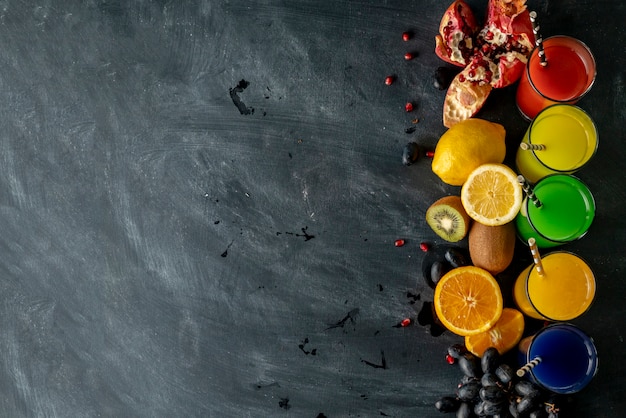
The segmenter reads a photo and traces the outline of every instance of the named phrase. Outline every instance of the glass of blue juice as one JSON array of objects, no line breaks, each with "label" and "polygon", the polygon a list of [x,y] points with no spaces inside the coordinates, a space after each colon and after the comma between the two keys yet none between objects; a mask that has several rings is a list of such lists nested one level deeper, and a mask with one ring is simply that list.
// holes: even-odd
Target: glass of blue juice
[{"label": "glass of blue juice", "polygon": [[592,338],[576,326],[566,323],[556,323],[543,328],[534,335],[521,341],[519,346],[520,354],[520,365],[525,364],[538,357],[542,360],[526,374],[531,380],[548,390],[561,394],[570,394],[578,392],[588,385],[596,374],[598,366],[598,354]]}]

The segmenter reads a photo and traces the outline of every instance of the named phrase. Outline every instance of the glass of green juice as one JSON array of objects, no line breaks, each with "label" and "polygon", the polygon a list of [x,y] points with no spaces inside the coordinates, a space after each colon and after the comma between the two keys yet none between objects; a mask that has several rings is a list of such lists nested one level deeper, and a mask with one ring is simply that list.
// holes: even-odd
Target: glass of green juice
[{"label": "glass of green juice", "polygon": [[588,311],[595,297],[596,287],[595,277],[589,265],[580,257],[570,252],[564,251],[555,251],[541,257],[542,274],[540,274],[533,264],[522,271],[514,283],[513,293],[514,301],[523,313],[532,318],[553,321],[568,321],[576,318]]},{"label": "glass of green juice", "polygon": [[589,115],[577,106],[565,104],[556,104],[548,107],[539,113],[532,122],[526,132],[517,151],[515,163],[519,173],[523,175],[529,182],[533,183],[550,174],[561,173],[571,174],[582,168],[595,155],[598,145],[598,134],[595,124]]},{"label": "glass of green juice", "polygon": [[531,199],[527,198],[523,201],[521,209],[515,219],[518,237],[527,244],[529,238],[535,238],[538,248],[548,248],[558,246],[578,239],[585,235],[590,227],[595,216],[596,207],[594,199],[588,187],[579,179],[571,175],[563,174],[555,174],[544,177],[534,185],[533,192],[542,205],[538,206]]}]

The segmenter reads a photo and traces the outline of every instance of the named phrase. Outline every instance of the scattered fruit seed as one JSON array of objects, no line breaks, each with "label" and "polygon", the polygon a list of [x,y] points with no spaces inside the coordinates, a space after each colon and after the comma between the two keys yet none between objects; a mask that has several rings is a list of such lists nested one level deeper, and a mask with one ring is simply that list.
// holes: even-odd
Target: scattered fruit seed
[{"label": "scattered fruit seed", "polygon": [[414,110],[414,106],[411,102],[407,102],[405,105],[405,108],[406,112],[410,112]]},{"label": "scattered fruit seed", "polygon": [[425,155],[430,158],[433,158],[434,156],[434,151],[426,151]]},{"label": "scattered fruit seed", "polygon": [[419,123],[419,119],[417,118],[413,119],[411,122],[412,124],[416,124]]},{"label": "scattered fruit seed", "polygon": [[446,354],[445,359],[446,357],[446,362],[451,365],[453,365],[455,362],[456,361],[454,357],[449,354]]},{"label": "scattered fruit seed", "polygon": [[403,41],[405,41],[406,42],[410,40],[411,36],[409,32],[403,32],[402,37]]},{"label": "scattered fruit seed", "polygon": [[406,318],[402,320],[400,324],[401,324],[402,327],[405,327],[411,324],[411,320],[410,318]]},{"label": "scattered fruit seed", "polygon": [[412,60],[414,57],[412,53],[408,52],[404,55],[405,60]]},{"label": "scattered fruit seed", "polygon": [[392,76],[387,76],[385,79],[385,83],[386,85],[390,85],[393,84],[394,80],[394,77]]},{"label": "scattered fruit seed", "polygon": [[420,244],[420,249],[424,252],[428,252],[430,249],[430,245],[428,243],[424,242],[423,242],[421,243]]},{"label": "scattered fruit seed", "polygon": [[405,240],[403,239],[397,239],[394,243],[395,246],[397,247],[401,247],[405,245]]}]

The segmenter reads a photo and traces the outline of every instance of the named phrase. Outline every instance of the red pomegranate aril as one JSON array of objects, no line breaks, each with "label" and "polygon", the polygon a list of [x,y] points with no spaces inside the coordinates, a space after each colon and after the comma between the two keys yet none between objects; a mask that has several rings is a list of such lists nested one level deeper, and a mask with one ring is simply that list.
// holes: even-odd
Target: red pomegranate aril
[{"label": "red pomegranate aril", "polygon": [[459,80],[460,82],[464,82],[466,81],[466,77],[462,74],[459,75]]},{"label": "red pomegranate aril", "polygon": [[390,85],[393,84],[394,80],[394,77],[392,76],[387,76],[385,79],[385,83],[386,85]]},{"label": "red pomegranate aril", "polygon": [[397,239],[394,243],[395,246],[397,247],[401,247],[405,245],[405,240],[403,239]]},{"label": "red pomegranate aril", "polygon": [[469,71],[468,72],[468,76],[471,78],[475,78],[476,76],[476,71],[472,69]]},{"label": "red pomegranate aril", "polygon": [[405,52],[404,59],[407,60],[412,60],[414,57],[412,53],[408,52],[406,54]]},{"label": "red pomegranate aril", "polygon": [[456,361],[454,357],[453,358],[450,354],[446,354],[445,359],[446,357],[446,362],[451,365],[453,365],[455,362]]},{"label": "red pomegranate aril", "polygon": [[405,104],[405,108],[406,112],[410,112],[414,110],[414,107],[412,103],[411,102],[408,102]]},{"label": "red pomegranate aril", "polygon": [[432,158],[434,157],[434,151],[426,151],[425,155],[427,156],[425,157]]},{"label": "red pomegranate aril", "polygon": [[428,243],[424,242],[422,242],[421,244],[420,242],[420,247],[421,251],[426,252],[428,252],[430,249],[430,245]]},{"label": "red pomegranate aril", "polygon": [[402,35],[402,40],[406,42],[410,40],[411,36],[409,32],[404,32]]},{"label": "red pomegranate aril", "polygon": [[405,327],[411,324],[411,322],[412,322],[410,318],[406,318],[402,320],[400,324],[403,327]]}]

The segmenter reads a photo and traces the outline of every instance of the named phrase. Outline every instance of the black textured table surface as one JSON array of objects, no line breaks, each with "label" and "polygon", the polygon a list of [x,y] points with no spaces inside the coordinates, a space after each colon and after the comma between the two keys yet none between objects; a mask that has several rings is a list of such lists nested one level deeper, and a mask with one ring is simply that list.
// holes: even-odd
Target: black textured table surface
[{"label": "black textured table surface", "polygon": [[[375,417],[437,417],[433,402],[454,390],[461,372],[444,361],[446,347],[463,339],[433,326],[429,314],[433,291],[422,279],[422,265],[429,253],[420,252],[419,242],[430,242],[435,250],[445,245],[424,222],[425,210],[439,197],[460,192],[433,175],[428,157],[407,168],[401,161],[403,146],[410,140],[432,149],[445,129],[441,120],[444,92],[433,86],[433,73],[444,64],[434,53],[434,37],[448,1],[410,1],[170,1],[72,0],[19,2],[0,1],[0,407],[0,415],[10,417]],[[529,1],[529,7],[539,13],[543,35],[566,34],[580,38],[595,52],[599,73],[592,91],[579,104],[598,124],[600,145],[591,163],[577,174],[594,192],[598,214],[587,236],[566,248],[584,257],[597,273],[598,295],[590,311],[574,322],[593,336],[600,353],[600,370],[591,385],[571,399],[577,417],[617,417],[626,410],[625,313],[624,127],[626,123],[624,2],[617,1]],[[512,87],[493,92],[478,117],[501,123],[507,130],[508,163],[528,124],[517,113]],[[516,261],[499,279],[504,289],[530,259],[520,242]],[[487,1],[468,2],[482,18]],[[416,104],[413,113],[404,112],[407,100]],[[389,74],[397,78],[390,87],[383,82]],[[404,30],[414,34],[408,42],[401,40]],[[405,318],[413,320],[409,327],[396,326]],[[393,244],[400,237],[407,241],[402,248]]]}]

